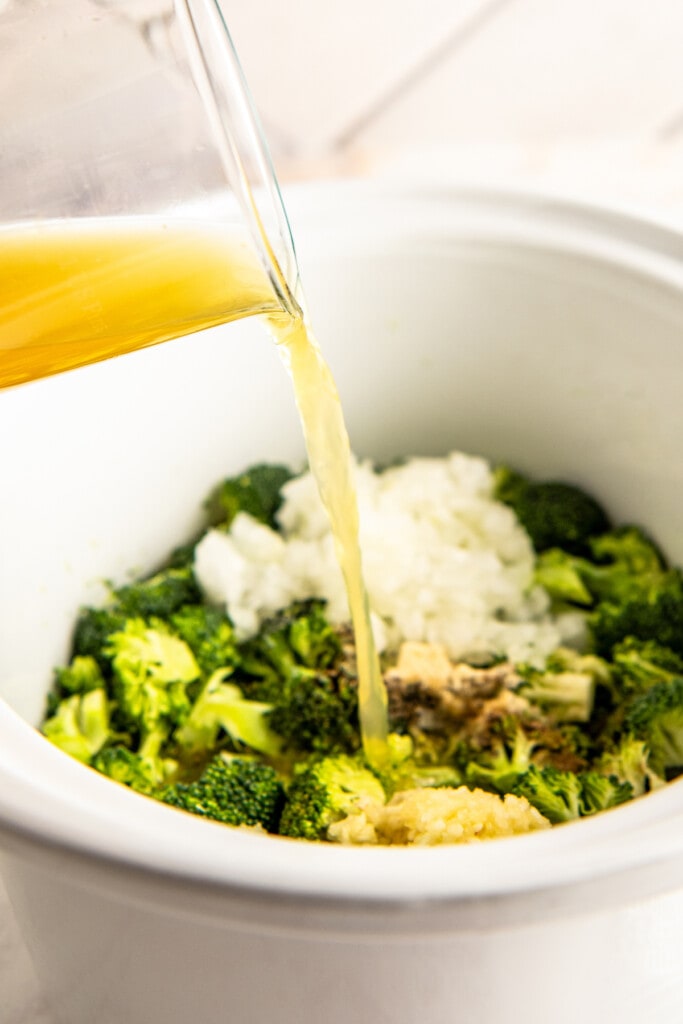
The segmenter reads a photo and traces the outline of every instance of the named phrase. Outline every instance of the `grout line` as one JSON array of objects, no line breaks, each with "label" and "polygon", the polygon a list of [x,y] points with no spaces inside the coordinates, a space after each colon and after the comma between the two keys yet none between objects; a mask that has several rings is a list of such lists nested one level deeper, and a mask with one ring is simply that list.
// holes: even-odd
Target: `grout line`
[{"label": "grout line", "polygon": [[344,129],[330,144],[331,151],[337,151],[347,146],[378,117],[382,115],[433,70],[436,66],[455,52],[460,50],[506,8],[517,0],[490,0],[487,4],[438,44],[381,97]]}]

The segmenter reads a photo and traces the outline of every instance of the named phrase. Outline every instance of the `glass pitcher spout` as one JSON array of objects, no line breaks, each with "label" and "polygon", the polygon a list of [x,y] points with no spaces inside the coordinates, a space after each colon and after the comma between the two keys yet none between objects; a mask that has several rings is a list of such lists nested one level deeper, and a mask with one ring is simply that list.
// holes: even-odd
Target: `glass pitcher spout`
[{"label": "glass pitcher spout", "polygon": [[237,199],[274,290],[284,309],[292,315],[301,315],[301,291],[298,267],[292,234],[265,136],[232,40],[218,4],[213,0],[176,0],[175,6],[193,77],[207,113],[213,125],[226,176]]}]

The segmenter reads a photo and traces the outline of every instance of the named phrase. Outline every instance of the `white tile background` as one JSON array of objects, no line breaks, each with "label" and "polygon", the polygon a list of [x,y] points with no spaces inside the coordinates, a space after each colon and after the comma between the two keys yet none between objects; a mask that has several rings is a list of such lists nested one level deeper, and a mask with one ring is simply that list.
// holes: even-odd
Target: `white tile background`
[{"label": "white tile background", "polygon": [[269,0],[223,0],[225,13],[263,119],[282,179],[350,172],[380,166],[408,152],[413,166],[437,170],[468,179],[499,179],[630,200],[668,210],[683,207],[683,5],[680,0],[456,0],[350,0],[340,5],[327,0],[293,0],[284,6]]},{"label": "white tile background", "polygon": [[[634,203],[683,224],[683,1],[674,0],[347,0],[342,4],[326,0],[223,0],[223,7],[268,133],[280,175],[285,180],[388,168],[424,175],[537,186],[610,201]],[[32,971],[0,885],[0,1024],[54,1024],[39,997]]]}]

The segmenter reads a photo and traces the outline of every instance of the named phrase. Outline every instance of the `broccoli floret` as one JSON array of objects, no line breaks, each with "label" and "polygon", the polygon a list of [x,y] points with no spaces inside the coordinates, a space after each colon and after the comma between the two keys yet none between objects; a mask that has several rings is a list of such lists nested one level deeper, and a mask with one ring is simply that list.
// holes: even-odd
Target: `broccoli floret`
[{"label": "broccoli floret", "polygon": [[138,753],[143,757],[156,758],[173,730],[188,717],[191,705],[186,686],[200,677],[199,669],[189,647],[181,639],[169,633],[163,622],[154,620],[154,629],[141,619],[129,619],[123,629],[109,637],[105,653],[111,658],[114,676],[112,687],[117,706],[126,725],[138,734],[140,742]]},{"label": "broccoli floret", "polygon": [[108,702],[106,692],[101,687],[81,694],[77,693],[61,701],[57,706],[54,712],[42,725],[42,732],[52,743],[67,753],[81,761],[87,763],[103,746],[108,740],[110,731]]},{"label": "broccoli floret", "polygon": [[224,730],[233,742],[245,745],[261,753],[274,757],[280,753],[282,742],[269,725],[270,704],[246,699],[239,687],[226,681],[221,669],[210,677],[198,696],[189,714],[175,734],[175,740],[185,754],[196,756],[211,753],[218,743],[220,731]]},{"label": "broccoli floret", "polygon": [[640,640],[653,640],[683,656],[683,580],[679,570],[671,569],[656,576],[639,580],[634,577],[621,596],[601,601],[590,614],[589,621],[597,653],[607,658],[616,644],[630,636]]},{"label": "broccoli floret", "polygon": [[459,767],[449,764],[423,764],[416,759],[416,750],[412,739],[409,735],[390,732],[387,741],[387,756],[381,770],[372,768],[388,797],[399,791],[420,788],[430,788],[457,787],[463,783],[465,777]]},{"label": "broccoli floret", "polygon": [[145,795],[156,795],[160,786],[174,771],[175,765],[172,761],[156,762],[142,758],[124,746],[119,745],[104,748],[92,759],[91,764],[93,768],[117,782]]},{"label": "broccoli floret", "polygon": [[148,618],[154,617],[166,619],[184,605],[201,601],[201,595],[191,567],[180,568],[168,568],[146,579],[114,589],[115,608],[127,617]]},{"label": "broccoli floret", "polygon": [[581,810],[581,784],[579,776],[571,772],[561,771],[551,767],[538,768],[532,765],[525,773],[518,778],[512,789],[513,794],[523,796],[553,824],[569,821],[579,817]]},{"label": "broccoli floret", "polygon": [[683,677],[676,677],[669,681],[657,683],[642,696],[636,699],[626,713],[625,724],[626,731],[646,744],[648,751],[648,764],[656,774],[664,778],[683,768]]},{"label": "broccoli floret", "polygon": [[298,673],[284,681],[279,692],[274,694],[268,721],[270,728],[283,739],[286,749],[313,753],[354,752],[360,745],[356,688],[318,675],[311,676]]},{"label": "broccoli floret", "polygon": [[313,840],[325,840],[329,826],[347,816],[362,797],[384,803],[385,796],[383,788],[376,776],[357,759],[340,755],[323,759],[301,767],[296,771],[288,792],[280,824],[280,834],[294,838]]},{"label": "broccoli floret", "polygon": [[306,667],[317,670],[331,668],[338,662],[342,649],[340,637],[327,620],[322,602],[310,601],[296,606],[294,615],[288,630],[288,638],[292,649],[298,660]]},{"label": "broccoli floret", "polygon": [[259,635],[240,647],[241,668],[248,674],[269,681],[285,679],[302,668],[317,671],[332,668],[338,663],[342,650],[341,638],[325,618],[323,602],[314,600],[303,602],[296,602],[262,625]]},{"label": "broccoli floret", "polygon": [[96,659],[90,656],[75,656],[69,665],[55,669],[54,685],[47,698],[46,707],[46,717],[50,717],[55,714],[60,703],[67,696],[74,694],[82,694],[99,689],[106,689],[106,683],[99,665]]},{"label": "broccoli floret", "polygon": [[276,831],[284,797],[284,790],[277,772],[271,767],[252,759],[224,754],[216,755],[197,780],[188,784],[179,783],[166,789],[163,794],[163,801],[176,808],[232,826],[260,827],[270,832]]},{"label": "broccoli floret", "polygon": [[270,726],[283,740],[289,750],[325,753],[355,751],[360,745],[356,688],[353,681],[341,670],[337,670],[342,650],[340,638],[326,620],[320,601],[294,605],[266,624],[259,635],[240,649],[240,681],[249,694],[272,705],[269,721]]},{"label": "broccoli floret", "polygon": [[211,525],[227,529],[239,512],[247,513],[257,520],[271,527],[275,527],[275,516],[281,505],[281,489],[294,475],[290,469],[281,465],[260,464],[253,466],[244,473],[226,480],[217,487],[208,498],[206,507]]},{"label": "broccoli floret", "polygon": [[58,692],[65,694],[86,693],[92,690],[104,688],[104,682],[101,670],[95,658],[88,656],[76,656],[68,666],[56,669],[55,674],[55,680]]},{"label": "broccoli floret", "polygon": [[511,791],[517,779],[532,765],[541,768],[549,767],[578,774],[588,767],[594,755],[594,745],[584,726],[573,722],[554,722],[533,705],[521,706],[516,713],[507,713],[500,717],[494,713],[484,731],[479,726],[460,742],[454,759],[460,768],[468,785],[477,786],[503,794]]},{"label": "broccoli floret", "polygon": [[589,539],[589,557],[583,557],[555,548],[545,551],[538,558],[535,575],[536,582],[543,586],[553,598],[586,607],[603,600],[620,601],[635,587],[641,588],[645,579],[654,584],[665,570],[664,561],[658,549],[639,527],[624,526]]},{"label": "broccoli floret", "polygon": [[594,741],[588,733],[584,724],[571,722],[551,723],[545,718],[524,723],[525,732],[529,741],[533,743],[533,762],[540,767],[549,766],[578,773],[587,767],[594,754]]},{"label": "broccoli floret", "polygon": [[581,816],[588,816],[630,800],[633,795],[632,785],[613,776],[606,776],[592,769],[578,774],[549,767],[539,768],[531,766],[528,771],[519,777],[512,790],[515,795],[523,796],[554,824],[573,820]]},{"label": "broccoli floret", "polygon": [[581,787],[580,812],[582,816],[588,816],[624,803],[632,799],[635,794],[633,788],[629,782],[621,781],[615,776],[608,776],[592,770],[583,773],[579,776]]},{"label": "broccoli floret", "polygon": [[518,778],[530,767],[534,744],[527,736],[519,722],[509,722],[505,731],[511,735],[501,737],[492,750],[478,753],[475,761],[470,759],[466,769],[466,781],[469,787],[480,787],[500,793],[510,792]]},{"label": "broccoli floret", "polygon": [[552,548],[540,553],[537,559],[534,575],[535,582],[544,588],[555,601],[566,602],[583,607],[591,607],[594,603],[594,596],[584,582],[582,569],[589,564],[587,560],[571,554],[558,548]]},{"label": "broccoli floret", "polygon": [[299,667],[292,651],[285,629],[274,628],[270,622],[264,625],[258,635],[241,645],[239,649],[239,683],[254,691],[257,696],[270,698],[273,691],[277,691],[281,685],[282,680],[287,678]]},{"label": "broccoli floret", "polygon": [[609,522],[605,512],[595,499],[578,487],[559,482],[533,482],[506,467],[498,467],[495,473],[495,495],[497,499],[511,507],[528,534],[536,551],[540,552],[550,548],[558,548],[577,553],[583,553],[587,548],[590,538],[609,529]]},{"label": "broccoli floret", "polygon": [[652,640],[643,641],[630,637],[613,647],[612,660],[614,667],[614,674],[619,685],[620,693],[626,696],[642,694],[657,682],[670,680],[676,676],[683,676],[683,658],[670,649]]},{"label": "broccoli floret", "polygon": [[108,672],[110,668],[110,659],[105,652],[108,640],[111,635],[125,628],[127,616],[116,609],[108,607],[106,608],[88,608],[82,609],[76,624],[73,638],[72,649],[73,656],[88,656],[94,658],[102,671]]},{"label": "broccoli floret", "polygon": [[[539,768],[551,767],[563,771],[577,773],[587,768],[591,754],[591,742],[584,729],[575,723],[554,724],[534,709],[530,709],[519,716],[509,715],[493,723],[488,736],[477,737],[477,742],[465,742],[459,753],[458,761],[463,767],[467,784],[490,790],[502,794],[511,792],[517,779],[533,765]],[[481,746],[481,739],[485,739],[485,745]]]},{"label": "broccoli floret", "polygon": [[616,778],[619,782],[628,783],[631,787],[633,796],[637,797],[650,790],[660,787],[664,782],[651,768],[648,763],[648,752],[646,744],[641,740],[637,740],[628,734],[612,749],[602,754],[595,765],[595,769],[602,774]]},{"label": "broccoli floret", "polygon": [[219,609],[204,605],[199,604],[185,606],[171,616],[170,623],[173,629],[188,646],[191,650],[203,675],[208,676],[219,670],[225,670],[237,664],[238,657],[233,628],[229,620]]},{"label": "broccoli floret", "polygon": [[606,661],[593,655],[582,655],[568,648],[558,648],[547,660],[545,669],[539,670],[526,666],[516,667],[523,680],[517,690],[530,702],[544,709],[554,722],[587,722],[591,716],[596,687],[599,683],[608,686],[611,680],[610,666]]},{"label": "broccoli floret", "polygon": [[402,766],[401,770],[389,776],[381,775],[382,783],[388,797],[399,791],[411,789],[434,788],[456,788],[464,783],[463,773],[454,765],[421,765],[410,762]]},{"label": "broccoli floret", "polygon": [[659,550],[639,528],[630,526],[608,532],[590,539],[590,559],[555,550],[546,551],[537,562],[536,578],[554,598],[592,608],[588,620],[597,653],[609,658],[613,646],[629,636],[642,640],[653,640],[683,655],[683,580],[680,570],[667,568]]},{"label": "broccoli floret", "polygon": [[620,570],[624,575],[639,576],[657,574],[666,569],[665,561],[660,550],[639,526],[625,525],[591,538],[590,547],[592,559],[599,566],[606,566],[605,577],[606,582],[602,585],[600,571],[596,568],[595,583],[596,596],[601,596],[601,587],[605,588],[609,594],[613,589],[609,579],[610,571]]}]

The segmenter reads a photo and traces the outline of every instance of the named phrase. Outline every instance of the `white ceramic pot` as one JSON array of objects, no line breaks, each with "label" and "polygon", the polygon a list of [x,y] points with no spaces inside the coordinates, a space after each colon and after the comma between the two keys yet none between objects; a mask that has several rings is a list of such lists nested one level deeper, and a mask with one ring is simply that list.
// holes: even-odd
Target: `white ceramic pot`
[{"label": "white ceramic pot", "polygon": [[[66,654],[69,627],[80,604],[98,597],[98,580],[152,567],[172,545],[192,532],[199,502],[215,480],[257,459],[302,459],[302,444],[288,381],[259,323],[242,323],[0,395],[2,501],[0,511],[0,643],[4,705],[0,705],[0,838],[2,873],[45,991],[64,1024],[224,1024],[261,1024],[272,1019],[293,1024],[558,1024],[677,1021],[683,1001],[683,787],[679,784],[602,816],[539,834],[475,846],[434,849],[348,849],[262,837],[189,818],[118,787],[61,754],[34,731],[53,665]],[[400,453],[442,453],[457,447],[590,487],[615,515],[648,524],[674,559],[683,560],[683,401],[683,242],[664,228],[609,213],[518,196],[347,186],[293,193],[289,203],[316,330],[337,377],[355,450],[382,459]]]}]

